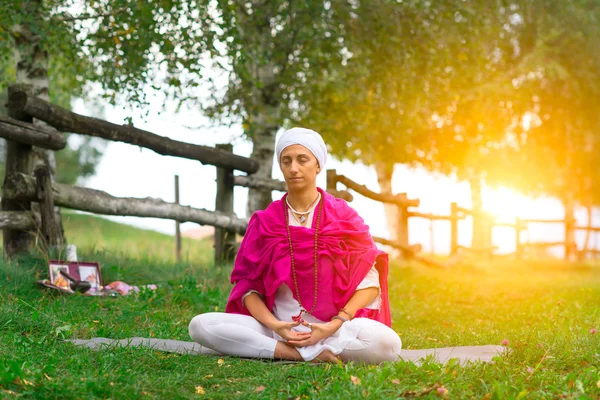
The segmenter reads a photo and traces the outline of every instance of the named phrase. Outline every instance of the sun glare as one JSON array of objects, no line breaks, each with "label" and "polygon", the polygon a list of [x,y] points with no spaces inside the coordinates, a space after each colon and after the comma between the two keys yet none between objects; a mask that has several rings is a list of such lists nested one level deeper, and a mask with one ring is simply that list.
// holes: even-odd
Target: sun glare
[{"label": "sun glare", "polygon": [[499,187],[497,188],[483,188],[483,208],[496,217],[498,222],[514,222],[517,216],[522,217],[526,214],[530,207],[533,200],[511,189],[504,187]]}]

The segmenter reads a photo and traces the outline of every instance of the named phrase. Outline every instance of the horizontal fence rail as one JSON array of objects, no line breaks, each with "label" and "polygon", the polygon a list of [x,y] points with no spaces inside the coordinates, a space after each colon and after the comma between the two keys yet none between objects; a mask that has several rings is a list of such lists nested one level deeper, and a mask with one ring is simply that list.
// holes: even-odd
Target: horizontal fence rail
[{"label": "horizontal fence rail", "polygon": [[119,125],[95,118],[80,115],[28,94],[22,90],[9,95],[8,108],[15,113],[23,113],[46,122],[60,131],[82,134],[130,144],[147,148],[159,154],[179,157],[196,160],[206,164],[235,169],[250,173],[258,172],[258,163],[254,160],[212,147],[193,144],[178,141],[130,126]]},{"label": "horizontal fence rail", "polygon": [[[103,191],[64,184],[52,183],[55,204],[63,207],[100,214],[122,216],[148,217],[175,220],[181,222],[193,222],[203,225],[210,225],[228,229],[240,234],[246,233],[247,221],[230,215],[180,205],[153,198],[123,198],[115,197]],[[16,174],[7,178],[4,188],[4,196],[10,200],[36,200],[36,181],[33,177],[22,174]]]}]

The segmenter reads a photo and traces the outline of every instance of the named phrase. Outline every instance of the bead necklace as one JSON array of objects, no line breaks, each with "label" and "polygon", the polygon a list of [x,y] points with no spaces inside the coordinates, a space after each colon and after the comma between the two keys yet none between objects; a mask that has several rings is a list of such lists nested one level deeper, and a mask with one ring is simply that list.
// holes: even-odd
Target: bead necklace
[{"label": "bead necklace", "polygon": [[[304,223],[307,219],[306,215],[310,213],[313,206],[320,198],[320,194],[319,192],[315,200],[309,206],[307,210],[308,211],[301,212],[297,211],[290,203],[287,196],[286,197],[286,202],[292,212],[295,219],[302,225],[304,224]],[[300,215],[300,218],[296,218],[296,214]]]},{"label": "bead necklace", "polygon": [[[291,317],[293,320],[303,322],[302,314],[305,313],[313,314],[316,308],[317,300],[318,276],[318,263],[317,259],[318,253],[318,232],[323,206],[323,202],[321,202],[319,208],[315,230],[314,243],[314,293],[312,310],[308,311],[303,307],[300,301],[299,289],[298,288],[292,244],[289,221],[289,214],[287,208],[285,210],[285,216],[288,240],[290,252],[292,273],[297,300],[301,307],[300,313],[296,316]],[[287,196],[286,201],[287,203]]]}]

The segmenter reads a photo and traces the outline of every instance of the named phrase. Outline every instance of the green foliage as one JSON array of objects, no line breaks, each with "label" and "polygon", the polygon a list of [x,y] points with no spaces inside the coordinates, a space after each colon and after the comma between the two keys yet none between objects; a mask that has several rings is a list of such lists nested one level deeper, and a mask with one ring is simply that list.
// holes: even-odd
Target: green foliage
[{"label": "green foliage", "polygon": [[[201,14],[205,14],[207,6],[200,2],[176,1],[143,2],[135,1],[96,1],[83,3],[71,0],[37,1],[6,0],[0,10],[0,92],[5,96],[6,85],[16,80],[14,51],[25,31],[19,27],[27,26],[32,35],[23,46],[33,43],[48,54],[48,72],[50,101],[69,109],[72,98],[87,96],[94,84],[100,84],[105,99],[114,104],[118,94],[131,105],[141,107],[147,105],[144,90],[149,86],[164,89],[181,100],[187,89],[195,90],[202,70],[201,55],[211,44],[210,35],[200,29],[202,21]],[[101,156],[102,145],[85,138],[77,148],[70,147],[57,153],[57,180],[66,183],[74,183],[78,179],[92,175]],[[24,50],[20,54],[30,54]]]},{"label": "green foliage", "polygon": [[212,104],[206,110],[210,116],[225,120],[242,122],[249,137],[254,137],[255,131],[266,126],[274,130],[306,108],[305,97],[323,82],[329,81],[329,67],[343,62],[347,24],[352,12],[352,1],[326,2],[308,0],[298,1],[287,1],[281,0],[265,2],[252,1],[240,3],[223,0],[215,2],[215,11],[204,16],[213,23],[205,27],[215,34],[215,46],[210,48],[213,65],[223,72],[229,80],[224,95],[213,90]]},{"label": "green foliage", "polygon": [[[600,7],[593,1],[562,2],[538,0],[489,2],[485,1],[467,2],[460,1],[432,2],[379,0],[374,3],[358,3],[354,11],[356,18],[348,24],[344,42],[347,59],[339,65],[333,65],[328,79],[299,99],[305,112],[297,115],[297,121],[323,132],[336,157],[372,164],[377,162],[419,165],[444,174],[455,174],[461,179],[483,176],[489,184],[503,184],[531,194],[561,195],[567,190],[574,192],[580,201],[588,202],[600,193],[596,185],[598,114],[593,105],[599,102],[600,59],[598,49]],[[523,129],[523,120],[531,120],[529,129]]]}]

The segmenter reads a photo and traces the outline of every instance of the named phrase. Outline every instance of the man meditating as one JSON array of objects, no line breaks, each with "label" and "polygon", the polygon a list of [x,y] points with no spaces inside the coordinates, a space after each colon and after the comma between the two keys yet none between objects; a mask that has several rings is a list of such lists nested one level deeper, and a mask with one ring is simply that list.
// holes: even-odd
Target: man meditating
[{"label": "man meditating", "polygon": [[281,200],[273,202],[267,209],[253,214],[236,258],[231,280],[234,285],[224,313],[204,313],[193,318],[188,328],[191,338],[203,346],[221,354],[244,357],[323,362],[354,361],[375,364],[398,359],[401,349],[401,339],[392,329],[387,286],[388,262],[387,254],[377,249],[364,220],[345,202],[316,187],[316,177],[325,168],[327,149],[321,136],[313,130],[294,128],[284,132],[276,145],[276,155],[289,191]]}]

